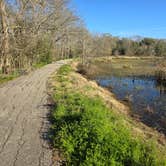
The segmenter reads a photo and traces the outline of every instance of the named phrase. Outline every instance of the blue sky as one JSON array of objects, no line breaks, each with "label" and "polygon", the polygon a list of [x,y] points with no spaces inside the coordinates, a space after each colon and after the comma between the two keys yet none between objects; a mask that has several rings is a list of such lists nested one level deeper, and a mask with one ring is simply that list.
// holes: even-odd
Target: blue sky
[{"label": "blue sky", "polygon": [[138,35],[149,37],[158,38],[166,38],[166,0],[73,0],[73,4],[76,9],[78,14],[84,19],[86,25],[91,32],[96,33],[110,33],[115,36],[119,36],[128,37]]}]

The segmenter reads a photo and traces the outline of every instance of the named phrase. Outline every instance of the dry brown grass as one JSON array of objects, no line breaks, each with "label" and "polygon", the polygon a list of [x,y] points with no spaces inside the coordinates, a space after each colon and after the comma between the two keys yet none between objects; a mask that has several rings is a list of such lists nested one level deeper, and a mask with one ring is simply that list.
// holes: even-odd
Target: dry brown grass
[{"label": "dry brown grass", "polygon": [[117,56],[119,57],[101,57],[96,59],[92,59],[88,65],[85,69],[87,73],[88,76],[92,78],[97,75],[110,75],[110,73],[115,76],[149,76],[155,76],[156,71],[158,71],[158,66],[162,61],[163,63],[164,59],[160,57],[159,58],[157,57],[129,57],[125,56],[123,57]]}]

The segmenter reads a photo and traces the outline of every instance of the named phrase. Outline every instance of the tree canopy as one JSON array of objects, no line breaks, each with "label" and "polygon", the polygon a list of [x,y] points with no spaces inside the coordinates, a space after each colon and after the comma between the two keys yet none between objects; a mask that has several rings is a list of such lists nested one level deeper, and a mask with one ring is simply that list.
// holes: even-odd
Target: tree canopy
[{"label": "tree canopy", "polygon": [[71,58],[77,56],[81,56],[83,61],[86,57],[101,56],[124,55],[131,56],[166,56],[166,41],[148,38],[144,38],[137,40],[126,38],[122,38],[114,37],[109,34],[93,34],[89,32],[82,21],[70,6],[70,0],[11,0],[13,1],[5,0],[1,0],[0,5],[0,69],[2,73],[7,74],[16,70],[20,70],[30,68],[35,64],[42,63],[49,63],[54,60],[58,59]]}]

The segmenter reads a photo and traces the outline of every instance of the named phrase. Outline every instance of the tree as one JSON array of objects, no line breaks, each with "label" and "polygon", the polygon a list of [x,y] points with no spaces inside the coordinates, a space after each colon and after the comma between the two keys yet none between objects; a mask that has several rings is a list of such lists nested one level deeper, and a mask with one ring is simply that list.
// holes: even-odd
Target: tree
[{"label": "tree", "polygon": [[[76,42],[72,42],[73,34],[73,30],[75,30],[80,20],[69,7],[68,5],[71,1],[63,0],[50,0],[46,1],[42,0],[17,0],[7,1],[3,0],[0,4],[1,16],[0,14],[1,27],[0,25],[1,31],[1,59],[0,63],[3,69],[3,73],[8,73],[9,66],[13,70],[17,69],[21,70],[24,69],[31,68],[33,64],[38,63],[49,63],[52,59],[56,59],[59,55],[59,58],[64,58],[69,57],[72,51],[72,47],[75,48],[73,45],[77,44]],[[74,36],[79,36],[78,34]]]},{"label": "tree", "polygon": [[155,48],[156,57],[157,56],[162,56],[166,57],[166,42],[161,40],[159,40],[156,45]]},{"label": "tree", "polygon": [[10,64],[9,53],[10,55],[9,50],[9,30],[8,26],[7,17],[6,5],[4,0],[1,0],[0,3],[0,14],[1,20],[0,18],[1,22],[1,34],[2,32],[1,38],[2,42],[1,40],[1,53],[0,51],[1,56],[1,60],[2,72],[4,74],[8,74],[9,72]]}]

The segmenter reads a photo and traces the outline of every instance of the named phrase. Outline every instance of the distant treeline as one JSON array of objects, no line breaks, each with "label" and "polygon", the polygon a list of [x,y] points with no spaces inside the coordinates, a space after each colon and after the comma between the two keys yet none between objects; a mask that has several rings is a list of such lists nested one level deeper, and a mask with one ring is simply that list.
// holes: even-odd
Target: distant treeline
[{"label": "distant treeline", "polygon": [[104,34],[100,35],[97,35],[92,37],[92,54],[95,56],[103,56],[118,55],[137,56],[165,56],[166,58],[166,40],[162,40],[150,38],[142,38],[140,37],[136,39],[128,38],[122,38],[114,37],[109,34]]}]

